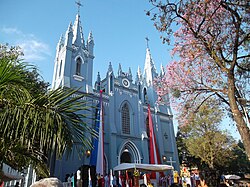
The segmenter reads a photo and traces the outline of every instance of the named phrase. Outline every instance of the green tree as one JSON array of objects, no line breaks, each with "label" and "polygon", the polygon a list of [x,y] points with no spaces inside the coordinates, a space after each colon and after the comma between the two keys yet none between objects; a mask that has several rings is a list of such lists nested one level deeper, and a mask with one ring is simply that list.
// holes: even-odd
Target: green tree
[{"label": "green tree", "polygon": [[[48,175],[48,168],[46,164],[53,152],[59,158],[66,152],[70,152],[76,147],[79,153],[84,153],[84,148],[88,149],[91,147],[89,134],[95,136],[94,131],[83,121],[88,117],[80,112],[89,110],[89,107],[85,100],[81,99],[85,96],[77,94],[77,90],[65,89],[59,89],[46,92],[46,84],[43,85],[36,81],[37,75],[31,72],[27,74],[30,67],[19,59],[20,55],[19,49],[15,47],[8,48],[6,45],[0,45],[0,135],[0,159],[1,163],[5,163],[16,169],[21,170],[31,163],[40,171],[42,175]],[[35,78],[35,82],[31,81]],[[34,88],[36,90],[34,95]]]},{"label": "green tree", "polygon": [[250,162],[247,158],[247,156],[242,142],[239,140],[237,146],[232,149],[234,156],[230,161],[229,165],[227,165],[224,169],[224,173],[236,173],[241,174],[250,173]]},{"label": "green tree", "polygon": [[185,140],[187,137],[186,133],[180,128],[178,126],[178,129],[176,137],[176,141],[178,152],[179,159],[180,163],[185,165],[186,166],[190,168],[198,168],[202,169],[203,167],[201,160],[201,159],[194,156],[190,154],[187,147],[185,143]]},{"label": "green tree", "polygon": [[40,75],[38,69],[35,67],[31,67],[26,73],[27,78],[26,79],[26,85],[25,85],[27,89],[28,89],[31,94],[32,92],[33,97],[38,96],[40,94],[44,94],[48,92],[48,89],[50,84],[48,82],[44,82],[44,81]]},{"label": "green tree", "polygon": [[187,138],[184,141],[185,144],[189,153],[194,156],[201,159],[202,162],[206,163],[209,168],[213,170],[219,167],[226,165],[229,161],[229,160],[233,158],[232,148],[235,146],[234,139],[226,133],[219,130],[219,126],[222,117],[222,113],[219,108],[214,105],[211,108],[211,104],[208,104],[201,106],[199,110],[194,114],[193,119],[190,125],[183,127],[183,131],[187,134]]}]

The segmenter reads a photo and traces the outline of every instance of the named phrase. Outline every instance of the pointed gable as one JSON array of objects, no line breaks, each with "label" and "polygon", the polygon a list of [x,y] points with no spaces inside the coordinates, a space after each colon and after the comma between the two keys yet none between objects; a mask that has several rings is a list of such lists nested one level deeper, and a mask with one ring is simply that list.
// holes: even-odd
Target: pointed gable
[{"label": "pointed gable", "polygon": [[80,15],[78,14],[77,13],[76,17],[73,27],[73,40],[72,42],[74,45],[79,47],[80,46],[84,46],[84,42],[83,31],[80,20]]}]

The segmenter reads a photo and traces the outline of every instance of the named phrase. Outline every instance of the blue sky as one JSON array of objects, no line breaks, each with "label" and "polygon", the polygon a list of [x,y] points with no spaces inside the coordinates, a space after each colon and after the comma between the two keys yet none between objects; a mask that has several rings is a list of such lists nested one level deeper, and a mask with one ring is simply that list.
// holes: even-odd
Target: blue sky
[{"label": "blue sky", "polygon": [[[145,13],[151,7],[148,0],[82,0],[83,7],[80,10],[81,20],[84,32],[84,37],[86,41],[89,32],[92,31],[95,43],[94,54],[95,55],[93,80],[96,81],[96,75],[99,70],[102,79],[105,77],[109,62],[111,62],[116,76],[118,69],[118,64],[121,63],[123,71],[128,71],[130,66],[134,79],[139,65],[143,71],[146,51],[146,43],[145,36],[150,39],[149,44],[150,50],[158,72],[161,64],[165,65],[171,61],[171,46],[162,43],[159,32],[154,28],[153,23]],[[56,46],[61,34],[65,34],[67,28],[70,22],[74,22],[77,11],[77,7],[74,0],[0,0],[0,43],[8,43],[11,45],[18,45],[23,48],[25,61],[29,62],[37,66],[45,81],[51,83],[53,74],[54,61],[56,50]],[[239,136],[233,125],[226,127],[238,140]],[[230,123],[228,119],[223,123]],[[175,132],[177,126],[175,121]]]},{"label": "blue sky", "polygon": [[[116,74],[118,70],[118,64],[121,63],[123,71],[127,71],[130,66],[134,79],[139,65],[143,70],[146,50],[146,42],[145,37],[149,37],[149,47],[159,73],[161,62],[164,66],[171,60],[170,53],[170,47],[162,44],[159,32],[154,28],[153,23],[144,11],[151,7],[147,0],[82,0],[83,7],[80,10],[81,20],[84,32],[85,41],[89,32],[92,31],[95,43],[94,54],[95,54],[94,65],[94,75],[93,80],[95,81],[98,70],[104,79],[110,61]],[[53,68],[56,46],[61,34],[64,34],[70,22],[74,22],[77,11],[77,7],[74,0],[24,0],[20,1],[16,0],[0,0],[0,42],[12,45],[18,45],[23,48],[25,60],[36,65],[39,69],[45,81],[50,82],[52,81]]]}]

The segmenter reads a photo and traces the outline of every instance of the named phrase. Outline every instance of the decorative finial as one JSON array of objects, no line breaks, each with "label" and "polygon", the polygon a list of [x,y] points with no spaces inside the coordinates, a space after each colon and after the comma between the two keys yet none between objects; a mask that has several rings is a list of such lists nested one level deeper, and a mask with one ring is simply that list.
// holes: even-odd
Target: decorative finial
[{"label": "decorative finial", "polygon": [[146,45],[148,49],[149,47],[149,38],[148,37],[144,38],[146,39]]},{"label": "decorative finial", "polygon": [[80,0],[79,0],[75,2],[78,8],[78,15],[80,15],[80,8],[82,5]]}]

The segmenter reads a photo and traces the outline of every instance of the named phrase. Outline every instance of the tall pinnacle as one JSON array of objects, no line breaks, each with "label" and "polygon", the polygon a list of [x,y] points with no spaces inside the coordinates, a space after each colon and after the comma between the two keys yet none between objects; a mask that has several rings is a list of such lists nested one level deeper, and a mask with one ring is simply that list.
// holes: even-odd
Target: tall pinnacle
[{"label": "tall pinnacle", "polygon": [[151,85],[156,74],[156,70],[154,62],[151,56],[149,47],[148,46],[148,42],[149,40],[146,36],[147,45],[146,52],[146,56],[144,68],[144,78],[145,78],[148,85]]},{"label": "tall pinnacle", "polygon": [[75,2],[78,8],[78,12],[76,16],[76,18],[72,29],[73,31],[73,39],[72,43],[76,46],[80,47],[80,46],[84,45],[83,30],[81,25],[80,16],[80,8],[82,5],[80,1],[81,0],[79,0]]}]

